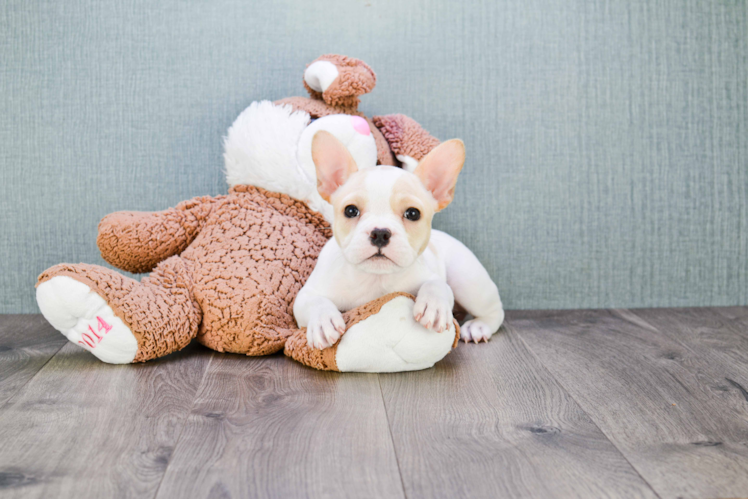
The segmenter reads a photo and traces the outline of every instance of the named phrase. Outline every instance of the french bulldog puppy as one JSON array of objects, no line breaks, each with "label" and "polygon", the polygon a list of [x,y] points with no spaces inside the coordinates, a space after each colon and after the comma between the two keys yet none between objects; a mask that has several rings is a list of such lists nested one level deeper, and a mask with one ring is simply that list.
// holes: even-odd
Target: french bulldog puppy
[{"label": "french bulldog puppy", "polygon": [[357,307],[388,293],[399,291],[415,294],[414,319],[427,328],[441,333],[451,325],[455,301],[474,317],[461,327],[461,339],[467,342],[487,341],[503,322],[504,311],[497,287],[476,257],[465,245],[443,232],[431,229],[433,215],[452,202],[457,179],[464,163],[465,149],[462,140],[454,139],[440,144],[418,163],[413,172],[393,166],[373,165],[360,169],[346,147],[329,132],[319,130],[312,139],[312,156],[316,168],[318,193],[334,207],[333,236],[321,250],[315,269],[296,297],[294,314],[299,327],[307,327],[307,341],[311,348],[324,349],[336,343],[346,329],[341,312]]}]

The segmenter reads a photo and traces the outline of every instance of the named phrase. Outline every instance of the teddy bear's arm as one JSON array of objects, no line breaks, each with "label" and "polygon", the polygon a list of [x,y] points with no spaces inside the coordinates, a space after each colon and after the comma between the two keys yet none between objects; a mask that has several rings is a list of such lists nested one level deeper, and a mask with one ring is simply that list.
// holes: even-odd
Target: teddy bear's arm
[{"label": "teddy bear's arm", "polygon": [[296,110],[301,110],[309,114],[311,118],[319,118],[333,114],[347,114],[363,116],[358,110],[359,96],[370,92],[376,84],[376,76],[369,66],[362,61],[347,56],[328,54],[320,57],[311,63],[307,68],[304,74],[304,85],[311,97],[289,97],[274,102],[281,105],[290,105]]},{"label": "teddy bear's arm", "polygon": [[394,115],[377,116],[373,117],[373,122],[377,126],[384,136],[397,159],[403,163],[403,167],[409,170],[414,169],[418,162],[441,142],[432,136],[413,119],[403,114],[392,114]]},{"label": "teddy bear's arm", "polygon": [[334,54],[327,54],[320,57],[310,64],[304,74],[304,84],[312,99],[321,100],[333,107],[349,109],[337,111],[348,113],[355,112],[360,101],[358,96],[371,92],[376,84],[376,76],[372,69],[363,61],[350,57]]},{"label": "teddy bear's arm", "polygon": [[185,250],[198,234],[218,198],[205,196],[185,201],[173,208],[157,212],[116,212],[105,216],[99,224],[97,241],[102,257],[109,263],[118,268],[134,273],[150,272],[158,263]]}]

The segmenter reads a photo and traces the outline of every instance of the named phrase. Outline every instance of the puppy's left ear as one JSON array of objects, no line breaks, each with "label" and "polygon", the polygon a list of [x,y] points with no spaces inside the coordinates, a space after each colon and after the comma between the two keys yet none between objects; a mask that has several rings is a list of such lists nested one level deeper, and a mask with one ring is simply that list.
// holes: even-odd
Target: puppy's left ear
[{"label": "puppy's left ear", "polygon": [[453,139],[442,143],[431,151],[418,165],[414,172],[425,186],[432,194],[438,203],[437,211],[441,210],[450,204],[453,198],[457,178],[464,164],[465,158],[465,150],[464,143],[458,139]]}]

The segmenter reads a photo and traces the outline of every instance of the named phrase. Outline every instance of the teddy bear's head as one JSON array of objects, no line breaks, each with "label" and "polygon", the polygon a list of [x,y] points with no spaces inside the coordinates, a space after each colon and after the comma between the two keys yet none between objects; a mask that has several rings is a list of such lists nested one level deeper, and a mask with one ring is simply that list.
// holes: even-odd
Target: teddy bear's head
[{"label": "teddy bear's head", "polygon": [[332,223],[332,206],[321,198],[317,190],[316,172],[311,153],[312,138],[317,131],[325,130],[331,133],[347,147],[360,169],[377,163],[377,146],[366,120],[358,116],[340,114],[327,116],[314,120],[305,112],[286,104],[277,104],[267,101],[253,102],[233,123],[224,141],[226,175],[229,186],[251,185],[275,192],[283,193],[306,203],[311,209],[321,213],[328,221]]},{"label": "teddy bear's head", "polygon": [[368,118],[358,111],[359,96],[371,91],[376,83],[376,75],[363,61],[346,56],[329,54],[320,57],[309,65],[304,74],[304,84],[311,97],[289,97],[272,103],[268,101],[254,102],[237,118],[229,130],[224,142],[227,180],[230,186],[246,184],[289,195],[306,203],[310,208],[323,214],[328,221],[332,221],[332,207],[319,196],[316,187],[316,174],[311,155],[311,139],[318,130],[325,130],[331,133],[349,149],[359,169],[378,164],[400,166],[412,171],[420,160],[440,142],[410,118],[399,114]]}]

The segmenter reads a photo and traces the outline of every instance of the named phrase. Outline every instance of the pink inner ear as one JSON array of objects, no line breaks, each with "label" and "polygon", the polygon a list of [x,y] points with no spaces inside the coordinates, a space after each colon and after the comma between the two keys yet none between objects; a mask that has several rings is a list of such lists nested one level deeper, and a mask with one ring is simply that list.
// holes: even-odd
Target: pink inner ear
[{"label": "pink inner ear", "polygon": [[368,123],[365,119],[358,116],[351,116],[351,119],[353,127],[357,132],[363,135],[370,135],[371,131]]},{"label": "pink inner ear", "polygon": [[451,140],[439,145],[426,156],[419,164],[414,173],[416,174],[438,202],[438,210],[445,208],[452,200],[457,177],[464,163],[464,144],[458,140]]}]

